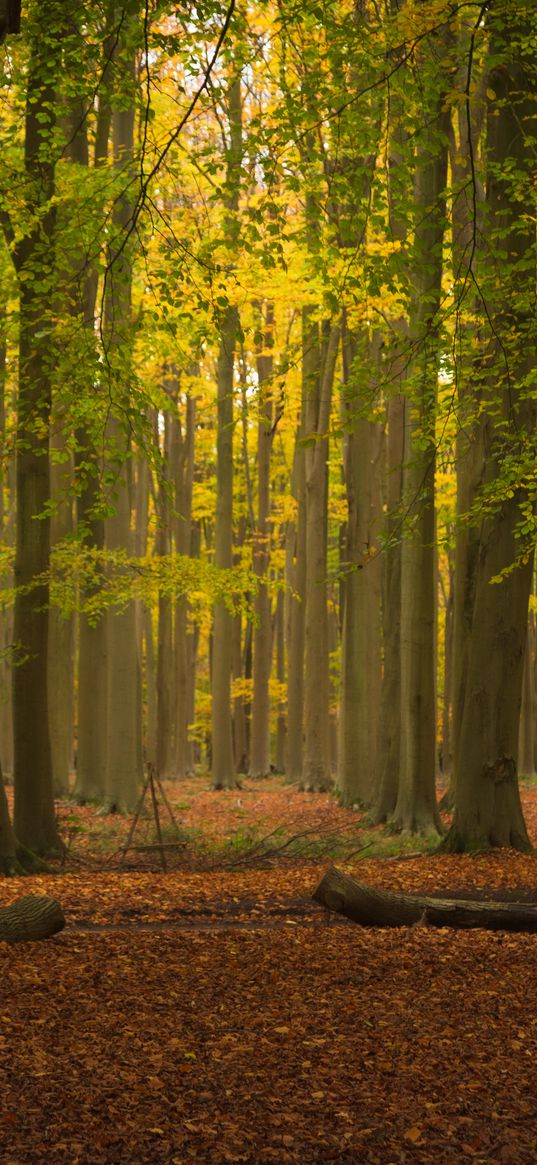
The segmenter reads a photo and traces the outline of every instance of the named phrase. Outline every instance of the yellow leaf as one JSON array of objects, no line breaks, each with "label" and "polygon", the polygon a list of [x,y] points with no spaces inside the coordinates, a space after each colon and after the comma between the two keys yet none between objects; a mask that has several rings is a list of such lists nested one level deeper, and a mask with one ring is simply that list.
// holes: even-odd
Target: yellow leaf
[{"label": "yellow leaf", "polygon": [[275,1033],[282,1034],[288,1033],[290,1029],[289,1028],[288,1026],[281,1026],[274,1029]]},{"label": "yellow leaf", "polygon": [[414,1143],[420,1139],[422,1135],[422,1131],[420,1127],[416,1126],[413,1126],[405,1132],[405,1138],[409,1140]]}]

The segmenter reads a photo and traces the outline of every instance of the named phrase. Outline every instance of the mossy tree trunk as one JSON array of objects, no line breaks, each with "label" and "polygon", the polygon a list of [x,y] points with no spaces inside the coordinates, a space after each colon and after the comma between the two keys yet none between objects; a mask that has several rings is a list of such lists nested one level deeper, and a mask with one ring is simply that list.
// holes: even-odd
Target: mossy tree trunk
[{"label": "mossy tree trunk", "polygon": [[[14,643],[16,656],[13,678],[15,829],[20,844],[39,854],[60,846],[55,815],[48,710],[48,660],[50,524],[47,508],[50,497],[49,433],[53,375],[56,359],[54,314],[52,308],[56,274],[54,247],[56,219],[54,204],[54,139],[56,124],[56,91],[59,78],[64,6],[51,0],[29,13],[27,22],[30,56],[27,79],[24,152],[26,204],[29,226],[23,238],[13,246],[19,285],[19,382],[16,472],[17,527],[15,569]],[[4,213],[8,238],[13,227]]]}]

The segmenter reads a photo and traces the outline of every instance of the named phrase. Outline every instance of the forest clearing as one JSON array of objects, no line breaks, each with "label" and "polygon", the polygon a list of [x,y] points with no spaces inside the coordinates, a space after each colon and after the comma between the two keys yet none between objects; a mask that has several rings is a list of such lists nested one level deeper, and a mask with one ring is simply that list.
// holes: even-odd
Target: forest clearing
[{"label": "forest clearing", "polygon": [[[66,911],[66,929],[43,943],[0,944],[2,992],[0,1028],[2,1108],[0,1119],[3,1165],[161,1165],[218,1165],[225,1162],[367,1165],[478,1162],[488,1165],[524,1165],[537,1159],[537,1021],[533,1005],[537,984],[534,936],[414,927],[384,930],[362,928],[323,912],[310,898],[330,856],[247,862],[252,840],[269,834],[292,816],[296,832],[330,827],[332,841],[350,827],[360,845],[360,814],[341,807],[328,795],[307,796],[273,778],[236,791],[210,792],[204,778],[166,787],[173,813],[198,831],[168,874],[159,870],[158,855],[133,855],[126,873],[117,866],[129,823],[104,821],[100,842],[95,809],[82,810],[88,833],[77,835],[63,873],[7,879],[2,882],[2,906],[29,892],[54,895]],[[343,868],[376,886],[415,893],[456,893],[536,900],[537,856],[501,851],[468,857],[414,852],[412,856],[356,857]],[[531,838],[537,839],[537,790],[529,783],[521,793]],[[64,830],[72,806],[60,810]],[[221,846],[216,866],[214,842],[219,835]]]}]

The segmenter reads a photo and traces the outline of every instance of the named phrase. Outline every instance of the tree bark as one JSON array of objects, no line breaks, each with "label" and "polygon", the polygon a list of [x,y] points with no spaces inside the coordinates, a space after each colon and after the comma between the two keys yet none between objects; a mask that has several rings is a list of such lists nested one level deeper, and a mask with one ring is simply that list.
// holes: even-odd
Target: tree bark
[{"label": "tree bark", "polygon": [[376,889],[359,882],[333,867],[324,875],[312,896],[314,900],[329,910],[343,915],[359,925],[370,927],[397,927],[421,925],[469,929],[479,928],[537,933],[537,907],[521,903],[485,902],[404,895]]},{"label": "tree bark", "polygon": [[257,523],[254,535],[253,569],[259,581],[254,606],[256,619],[253,632],[253,683],[250,749],[250,776],[265,777],[270,771],[270,708],[269,683],[271,671],[273,643],[270,596],[266,579],[270,558],[270,468],[273,437],[273,416],[272,385],[273,359],[272,354],[274,317],[273,306],[269,303],[265,310],[263,350],[257,355],[258,391],[257,463],[258,488],[257,493]]},{"label": "tree bark", "polygon": [[[368,399],[378,371],[378,335],[372,340],[347,334],[344,346],[344,394],[347,398],[342,419],[347,431],[345,438],[345,482],[348,505],[347,532],[343,566],[345,570],[340,703],[340,738],[338,784],[344,804],[370,803],[373,795],[376,766],[381,677],[381,603],[378,537],[381,514],[380,484],[378,467],[381,437],[379,424],[368,418]],[[354,378],[360,382],[354,387]]]},{"label": "tree bark", "polygon": [[15,943],[41,940],[52,936],[62,930],[65,925],[65,916],[59,903],[54,899],[44,896],[32,894],[24,897],[7,907],[0,908],[0,942]]},{"label": "tree bark", "polygon": [[0,873],[9,874],[16,871],[17,865],[17,843],[10,817],[2,770],[0,764]]},{"label": "tree bark", "polygon": [[519,752],[518,763],[519,774],[526,776],[532,776],[535,772],[535,738],[536,734],[535,697],[534,622],[532,613],[528,625],[524,659],[524,666],[518,748]]},{"label": "tree bark", "polygon": [[[410,336],[413,348],[408,375],[409,398],[405,410],[403,494],[409,525],[403,538],[401,561],[401,752],[398,797],[392,820],[394,828],[414,833],[442,830],[436,803],[436,716],[435,649],[436,565],[435,542],[435,426],[439,347],[439,312],[441,295],[443,238],[445,225],[445,191],[447,171],[447,134],[449,118],[440,84],[436,86],[427,102],[428,120],[422,131],[417,151],[414,196],[415,227],[413,256]],[[435,134],[428,131],[432,122]]]},{"label": "tree bark", "polygon": [[[169,594],[160,592],[158,601],[157,673],[156,678],[157,712],[156,765],[160,777],[169,778],[175,774],[175,713],[177,705],[174,662],[172,617],[173,613],[172,598]],[[160,556],[169,556],[172,547],[171,497],[173,465],[172,456],[173,426],[175,419],[167,409],[163,418],[164,430],[163,437],[162,460],[159,473],[158,496],[156,505],[157,529],[155,540],[155,553]],[[179,386],[173,373],[164,378],[170,397],[170,406],[177,408]],[[155,438],[159,440],[158,427],[161,421],[159,416]]]},{"label": "tree bark", "polygon": [[[68,797],[70,790],[70,775],[73,765],[74,723],[74,643],[75,623],[74,614],[65,615],[56,607],[52,607],[49,613],[48,642],[48,689],[49,719],[54,795],[58,797]],[[56,545],[73,534],[73,506],[69,491],[73,472],[72,457],[66,455],[64,434],[60,430],[58,435],[53,434],[50,447],[62,455],[62,460],[51,465],[51,494],[56,507],[51,517],[51,546]],[[53,418],[60,427],[63,419],[57,416]]]},{"label": "tree bark", "polygon": [[399,394],[393,394],[388,403],[386,452],[387,466],[387,508],[385,530],[383,628],[383,670],[380,701],[378,745],[377,750],[378,775],[375,800],[372,809],[372,817],[375,823],[388,821],[395,809],[398,791],[401,744],[401,663],[400,646],[401,624],[401,510],[403,463],[404,399]]},{"label": "tree bark", "polygon": [[[189,738],[189,726],[193,724],[195,716],[196,637],[189,624],[188,599],[181,595],[175,605],[174,639],[176,675],[175,748],[175,772],[178,777],[183,777],[194,771],[193,743]],[[179,414],[175,419],[172,432],[174,439],[175,492],[176,502],[175,545],[177,554],[194,557],[196,552],[192,516],[195,446],[195,429],[197,401],[192,383],[187,389],[183,430]],[[193,377],[200,374],[198,367],[193,365],[191,371]]]},{"label": "tree bark", "polygon": [[[82,609],[79,619],[78,636],[77,742],[74,796],[78,802],[104,802],[107,725],[106,656],[106,618],[102,616],[93,622]],[[95,432],[95,419],[79,422],[76,433],[75,470],[77,485],[77,533],[83,543],[98,553],[104,551],[105,529],[99,477],[102,471],[100,427]],[[99,410],[96,369],[98,362],[95,322],[98,276],[86,254],[78,252],[70,260],[75,276],[71,283],[74,288],[73,314],[78,342],[81,346],[79,366],[81,376],[80,391],[88,399],[95,399]],[[100,63],[101,78],[93,160],[96,168],[104,166],[108,158],[111,121],[112,62],[117,47],[115,35],[104,37],[102,59]],[[84,174],[90,163],[90,154],[86,115],[83,103],[74,102],[71,113],[69,158],[80,166],[80,185],[84,185]],[[81,582],[81,600],[90,600],[99,588],[98,582],[90,588]],[[94,213],[103,213],[104,195],[97,209],[93,203]],[[112,5],[106,19],[112,19]]]},{"label": "tree bark", "polygon": [[[134,60],[125,48],[117,60],[118,82],[130,95],[130,105],[119,107],[119,93],[114,99],[117,103],[112,116],[114,160],[121,188],[114,205],[113,218],[115,244],[111,249],[105,307],[108,374],[110,378],[109,390],[115,406],[110,411],[107,429],[108,451],[111,465],[117,475],[113,495],[114,511],[106,522],[106,547],[108,551],[125,550],[132,554],[130,449],[121,408],[129,395],[132,353],[131,295],[132,291],[132,247],[125,234],[129,227],[132,212],[130,179],[133,153],[134,127]],[[131,599],[121,611],[107,611],[107,649],[106,664],[107,718],[105,784],[106,805],[113,811],[132,811],[136,804],[143,775],[141,673],[135,603]]]},{"label": "tree bark", "polygon": [[[527,390],[535,369],[534,310],[535,278],[535,224],[527,219],[528,200],[532,198],[535,125],[535,76],[532,63],[519,51],[528,34],[528,6],[500,3],[489,13],[491,70],[487,82],[487,184],[484,225],[488,248],[480,260],[480,293],[487,310],[482,322],[480,360],[473,365],[474,400],[478,417],[473,449],[473,462],[483,468],[475,501],[482,506],[476,543],[472,616],[460,734],[456,741],[455,814],[443,848],[455,852],[503,846],[527,850],[530,846],[520,801],[517,772],[519,718],[533,557],[530,551],[519,566],[513,567],[519,553],[518,530],[522,507],[529,505],[523,484],[500,483],[503,459],[515,460],[533,438],[537,421],[535,395]],[[492,506],[486,505],[491,490],[500,496]]]},{"label": "tree bark", "polygon": [[[215,566],[231,570],[233,563],[233,434],[234,412],[234,372],[235,352],[239,327],[239,315],[236,305],[229,304],[224,310],[220,331],[220,342],[217,365],[217,488],[215,534]],[[213,633],[212,676],[212,725],[211,764],[213,785],[215,789],[236,787],[231,711],[231,681],[233,661],[233,634],[232,615],[221,600],[215,605]],[[228,96],[229,143],[227,173],[226,231],[228,247],[232,252],[237,243],[241,160],[242,156],[242,105],[240,73],[230,81]]]},{"label": "tree bark", "polygon": [[327,614],[327,511],[329,428],[332,394],[341,328],[335,324],[329,324],[324,353],[319,345],[318,324],[314,321],[315,309],[303,308],[303,405],[305,413],[304,437],[307,442],[305,452],[306,545],[307,563],[305,590],[305,623],[303,757],[301,784],[307,791],[320,791],[330,788],[333,783],[330,761],[328,619]]},{"label": "tree bark", "polygon": [[[61,10],[55,0],[48,0],[32,18],[30,38],[31,45],[27,84],[25,146],[25,187],[30,193],[26,208],[30,225],[14,251],[20,291],[19,392],[18,400],[16,478],[17,520],[14,627],[13,718],[14,738],[15,830],[20,844],[39,854],[58,847],[59,841],[54,806],[48,711],[47,671],[49,607],[50,519],[47,510],[50,494],[49,430],[52,394],[52,371],[56,362],[54,317],[52,306],[56,275],[54,249],[56,215],[54,207],[54,147],[56,92],[60,64]],[[41,20],[47,25],[47,38],[42,38]]]},{"label": "tree bark", "polygon": [[[235,345],[238,326],[237,308],[231,307],[226,310],[226,319],[222,327],[217,373],[218,401],[217,445],[217,503],[215,537],[215,563],[217,567],[230,570],[233,564],[233,377]],[[236,787],[231,710],[231,683],[233,660],[233,617],[222,600],[215,605],[213,635],[212,670],[212,778],[215,789]]]},{"label": "tree bark", "polygon": [[301,443],[304,425],[302,416],[296,434],[291,484],[291,491],[296,503],[295,517],[288,522],[286,533],[286,582],[285,617],[287,649],[287,728],[285,758],[285,773],[289,782],[299,782],[302,775],[303,745],[304,662],[306,563],[305,476],[305,451]]}]

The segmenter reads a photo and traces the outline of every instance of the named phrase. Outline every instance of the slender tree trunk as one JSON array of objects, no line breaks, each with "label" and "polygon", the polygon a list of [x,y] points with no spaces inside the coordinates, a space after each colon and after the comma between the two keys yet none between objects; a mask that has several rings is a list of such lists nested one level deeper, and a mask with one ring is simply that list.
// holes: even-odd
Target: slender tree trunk
[{"label": "slender tree trunk", "polygon": [[521,714],[519,727],[518,764],[519,772],[525,776],[532,776],[535,772],[535,693],[534,679],[535,671],[533,626],[533,615],[529,620],[524,659]]},{"label": "slender tree trunk", "polygon": [[401,511],[403,467],[404,403],[403,397],[396,393],[389,399],[387,423],[387,507],[385,531],[385,596],[383,610],[383,671],[379,718],[378,759],[378,779],[377,796],[372,809],[372,817],[375,822],[385,822],[391,818],[397,802],[401,745]]},{"label": "slender tree trunk", "polygon": [[[276,668],[276,676],[280,691],[285,689],[286,679],[285,632],[285,598],[283,590],[279,590],[275,613]],[[280,698],[277,704],[275,763],[277,773],[285,773],[285,767],[287,732],[287,701]]]},{"label": "slender tree trunk", "polygon": [[[221,344],[217,369],[218,410],[217,433],[217,504],[215,538],[215,563],[218,568],[231,569],[233,564],[233,384],[234,356],[238,322],[237,310],[231,306],[226,312],[226,318],[221,334]],[[228,788],[236,785],[231,712],[231,681],[233,661],[233,628],[232,615],[221,600],[215,606],[213,636],[212,675],[212,775],[214,788]]]},{"label": "slender tree trunk", "polygon": [[285,772],[289,782],[299,782],[302,776],[303,750],[304,661],[305,633],[306,549],[305,488],[305,450],[301,444],[304,422],[302,417],[296,436],[292,477],[292,490],[296,503],[295,519],[288,523],[286,534],[286,571],[287,589],[286,593],[287,665],[287,733],[285,763]]},{"label": "slender tree trunk", "polygon": [[442,761],[441,768],[443,778],[451,781],[453,760],[452,751],[452,714],[453,692],[453,617],[454,595],[454,571],[450,560],[448,564],[449,575],[447,592],[443,593],[444,603],[444,675],[442,721]]},{"label": "slender tree trunk", "polygon": [[312,443],[306,446],[306,528],[307,568],[305,596],[304,719],[304,742],[302,786],[309,791],[321,791],[331,787],[329,720],[329,669],[327,603],[327,546],[328,434],[332,394],[340,332],[338,325],[330,325],[323,362],[318,337],[318,325],[314,322],[312,309],[306,307],[303,311],[304,345],[303,354],[305,438]]},{"label": "slender tree trunk", "polygon": [[[175,774],[175,712],[177,705],[174,662],[172,617],[173,613],[172,599],[169,593],[160,592],[158,602],[158,633],[156,685],[157,711],[156,767],[161,778],[168,778]],[[172,543],[171,496],[173,464],[172,459],[172,428],[174,420],[167,410],[164,414],[163,458],[158,489],[157,516],[158,527],[155,542],[155,553],[161,556],[170,556]],[[170,386],[171,401],[177,409],[178,385]]]},{"label": "slender tree trunk", "polygon": [[[224,309],[220,334],[220,345],[217,364],[217,485],[215,543],[215,563],[217,567],[231,570],[233,563],[233,433],[234,411],[234,362],[239,323],[238,309],[230,304]],[[214,613],[212,668],[212,776],[214,789],[227,788],[236,786],[231,713],[231,680],[233,661],[233,635],[232,616],[223,602],[217,602]],[[227,174],[228,195],[227,204],[227,223],[228,243],[232,249],[237,240],[237,217],[239,198],[240,168],[242,153],[242,108],[240,75],[232,80],[229,89],[229,127],[230,141]]]},{"label": "slender tree trunk", "polygon": [[447,164],[447,137],[449,114],[445,112],[443,94],[428,106],[435,119],[435,132],[431,137],[424,132],[417,151],[415,184],[414,289],[412,308],[411,335],[415,353],[408,380],[411,393],[405,412],[403,492],[409,527],[403,539],[401,565],[401,767],[397,802],[393,817],[394,827],[410,832],[440,832],[441,824],[436,802],[435,604],[436,600],[435,509],[435,421],[439,347],[437,314],[440,306]]},{"label": "slender tree trunk", "polygon": [[[378,466],[379,450],[379,425],[365,416],[371,381],[364,386],[363,379],[368,368],[378,375],[378,353],[368,343],[358,370],[354,363],[358,355],[356,337],[346,334],[344,365],[347,399],[344,406],[345,442],[345,478],[348,507],[347,533],[344,554],[345,568],[340,710],[340,758],[338,782],[344,804],[370,803],[374,789],[380,696],[381,660],[380,623],[381,619],[380,570],[377,541],[381,507]],[[362,390],[349,391],[349,382],[358,375],[362,377]]]},{"label": "slender tree trunk", "polygon": [[[12,670],[10,659],[13,641],[12,610],[5,609],[0,625],[0,759],[5,773],[12,774],[13,769]],[[5,441],[5,428],[7,403],[7,288],[0,295],[0,440],[3,448]],[[9,469],[0,475],[0,529],[2,541],[9,545],[13,545],[14,525],[14,500],[13,462]],[[10,569],[2,578],[2,585],[7,588],[12,585],[12,573]]]},{"label": "slender tree trunk", "polygon": [[17,843],[10,817],[8,804],[4,784],[3,774],[0,766],[0,873],[5,874],[9,874],[16,871],[17,865],[16,855],[17,847]]},{"label": "slender tree trunk", "polygon": [[233,742],[235,771],[240,774],[247,774],[249,767],[249,750],[247,716],[246,702],[242,690],[242,681],[246,678],[245,673],[246,639],[249,628],[245,627],[244,641],[243,645],[243,619],[239,614],[233,617],[232,626],[233,656],[232,675],[236,689],[233,696]]},{"label": "slender tree trunk", "polygon": [[[105,775],[106,803],[111,810],[131,811],[136,803],[143,774],[142,739],[141,676],[135,605],[131,600],[124,610],[107,612],[107,698],[108,702]],[[120,404],[129,389],[131,349],[131,304],[132,258],[130,247],[124,236],[131,220],[130,186],[127,180],[133,152],[134,105],[114,110],[112,120],[115,163],[123,188],[116,198],[113,219],[116,230],[116,249],[112,251],[108,272],[106,311],[106,339],[112,394]],[[108,551],[123,550],[132,551],[131,514],[131,492],[129,468],[129,443],[116,410],[110,413],[107,432],[110,457],[115,464],[117,475],[114,492],[114,513],[106,520],[106,547]],[[130,89],[133,81],[133,63],[125,57],[121,62],[121,77]]]},{"label": "slender tree trunk", "polygon": [[[73,764],[74,722],[74,640],[75,624],[73,615],[64,616],[58,608],[52,607],[49,613],[48,646],[48,684],[49,718],[54,792],[57,797],[67,797],[70,791],[70,775]],[[51,479],[52,496],[56,503],[56,508],[51,518],[51,542],[53,547],[74,532],[72,501],[67,492],[72,478],[72,459],[68,457],[67,462],[63,460],[52,466]],[[54,443],[61,453],[65,443],[61,436]]]},{"label": "slender tree trunk", "polygon": [[[189,728],[195,721],[195,707],[196,637],[189,625],[188,601],[184,596],[177,600],[175,607],[175,647],[176,669],[176,743],[175,772],[181,778],[194,771],[193,745],[189,737]],[[177,454],[174,458],[175,474],[176,507],[177,511],[175,541],[177,553],[195,557],[195,543],[192,521],[192,505],[194,474],[196,399],[191,389],[187,394],[184,429],[184,439],[179,418],[177,418],[175,427]],[[198,369],[194,366],[193,375],[197,375]]]},{"label": "slender tree trunk", "polygon": [[[74,797],[81,802],[92,801],[103,802],[105,797],[106,741],[107,737],[106,636],[107,623],[104,615],[93,621],[83,609],[79,615],[78,639],[77,732],[76,770]],[[82,542],[98,554],[104,552],[105,538],[103,500],[100,495],[99,474],[102,469],[102,459],[91,423],[79,425],[76,435],[75,470],[78,488],[77,497],[77,533]],[[74,313],[78,324],[78,335],[84,338],[79,363],[82,375],[81,390],[89,395],[98,393],[95,319],[98,284],[97,274],[85,256],[77,254],[71,265],[78,261],[78,277],[75,281]],[[112,111],[110,97],[113,69],[111,65],[116,48],[116,36],[105,36],[104,43],[93,161],[96,168],[104,166],[108,158]],[[69,153],[72,160],[81,167],[81,187],[84,182],[84,170],[91,164],[85,109],[75,104],[72,110]],[[81,600],[91,602],[99,588],[81,583]],[[106,16],[111,19],[112,4]]]},{"label": "slender tree trunk", "polygon": [[[465,698],[469,647],[471,641],[479,535],[477,525],[463,520],[470,510],[484,468],[477,455],[479,443],[476,439],[479,423],[475,408],[475,387],[471,370],[475,360],[476,344],[480,331],[479,318],[481,307],[479,299],[479,258],[483,233],[483,207],[484,197],[479,146],[484,108],[484,97],[481,84],[474,87],[469,100],[457,110],[450,136],[450,167],[455,194],[452,204],[452,253],[454,278],[460,303],[460,321],[454,353],[458,419],[456,442],[457,522],[455,528],[453,614],[451,747],[452,761],[450,776],[449,799],[453,802],[455,774],[458,770],[458,748]],[[458,82],[462,90],[466,86],[473,18],[462,13],[459,35],[459,56],[462,74]],[[472,183],[467,182],[471,172]]]},{"label": "slender tree trunk", "polygon": [[254,536],[254,548],[253,563],[254,571],[259,580],[254,606],[253,659],[253,685],[250,772],[253,777],[265,777],[270,771],[270,708],[269,685],[272,662],[272,628],[270,595],[266,578],[270,560],[270,533],[269,526],[270,504],[270,468],[273,437],[273,411],[271,378],[273,370],[273,358],[270,349],[273,342],[272,330],[274,321],[272,304],[267,304],[265,316],[264,350],[257,356],[258,388],[257,474],[258,486],[257,526]]}]

